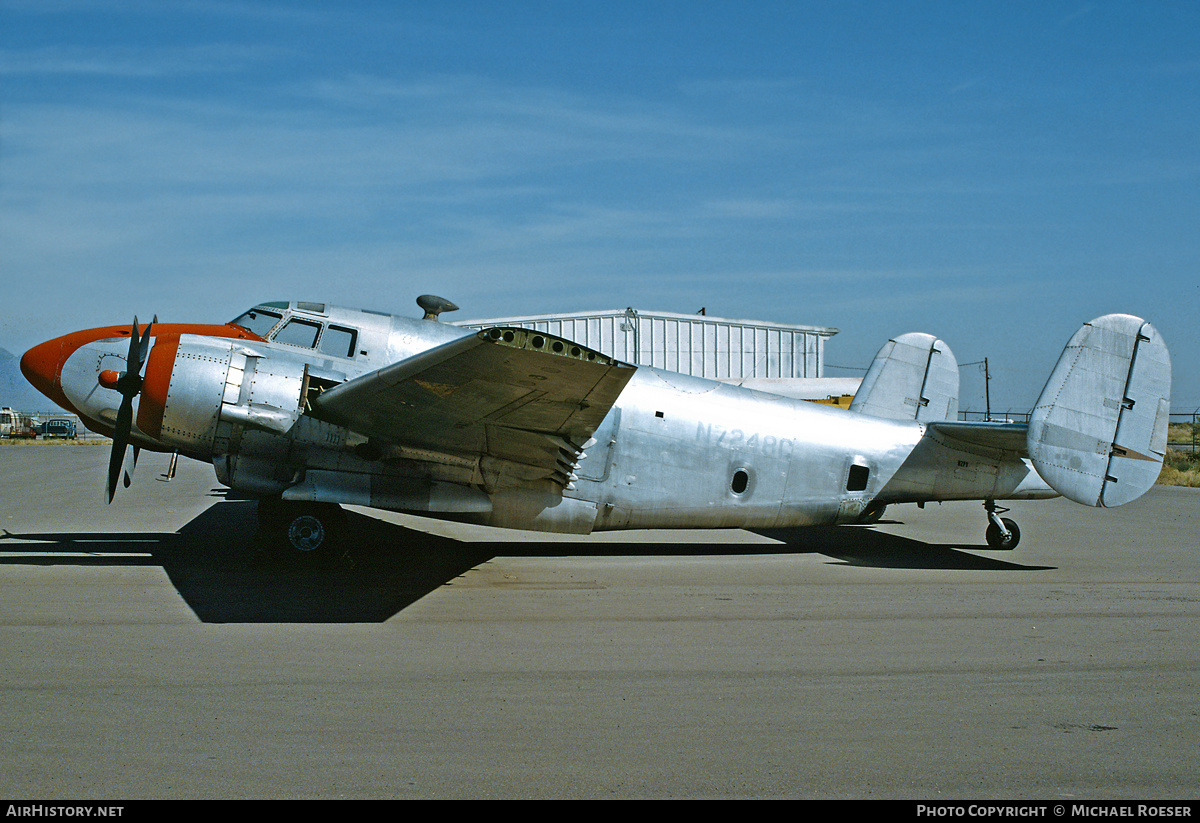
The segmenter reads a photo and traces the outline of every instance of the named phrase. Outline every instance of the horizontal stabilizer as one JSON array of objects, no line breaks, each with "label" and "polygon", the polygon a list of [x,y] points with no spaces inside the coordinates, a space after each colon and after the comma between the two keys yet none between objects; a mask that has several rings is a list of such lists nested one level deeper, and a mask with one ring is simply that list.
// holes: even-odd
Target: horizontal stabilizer
[{"label": "horizontal stabilizer", "polygon": [[954,419],[958,411],[959,378],[957,362],[949,347],[942,341],[929,334],[909,333],[890,340],[879,350],[850,406],[850,410],[877,417],[906,420],[939,421]]},{"label": "horizontal stabilizer", "polygon": [[1023,423],[993,422],[942,421],[929,424],[929,430],[969,445],[1003,451],[1012,452],[1021,457],[1026,457],[1028,424]]},{"label": "horizontal stabilizer", "polygon": [[1094,506],[1118,506],[1138,498],[1156,482],[1166,449],[1171,377],[1169,351],[1153,326],[1139,318],[1127,315],[1107,315],[1084,325],[1068,342],[1032,413],[1027,438],[1028,453],[1039,474],[1060,494],[1077,502]]}]

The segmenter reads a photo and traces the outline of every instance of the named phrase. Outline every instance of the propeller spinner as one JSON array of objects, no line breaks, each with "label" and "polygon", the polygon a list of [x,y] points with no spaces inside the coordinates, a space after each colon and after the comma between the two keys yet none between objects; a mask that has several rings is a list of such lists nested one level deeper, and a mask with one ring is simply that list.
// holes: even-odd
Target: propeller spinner
[{"label": "propeller spinner", "polygon": [[115,427],[107,481],[107,500],[110,504],[114,498],[118,479],[124,474],[123,484],[126,488],[130,486],[139,450],[135,445],[131,458],[127,454],[131,435],[133,416],[133,400],[141,391],[143,379],[142,372],[149,351],[151,330],[157,320],[157,315],[139,336],[137,317],[133,322],[127,359],[127,371],[121,373],[106,371],[99,374],[99,381],[102,386],[121,392],[122,400],[118,412]]}]

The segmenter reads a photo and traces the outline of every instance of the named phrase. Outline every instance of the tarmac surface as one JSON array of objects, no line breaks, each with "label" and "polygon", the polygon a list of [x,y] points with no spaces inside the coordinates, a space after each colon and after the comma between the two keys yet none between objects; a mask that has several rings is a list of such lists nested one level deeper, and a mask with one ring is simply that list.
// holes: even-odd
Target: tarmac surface
[{"label": "tarmac surface", "polygon": [[984,549],[985,513],[978,503],[896,507],[877,526],[783,532],[707,531],[606,533],[580,538],[489,530],[351,508],[354,541],[348,558],[328,569],[280,569],[254,551],[255,504],[226,497],[208,466],[181,459],[177,477],[165,483],[166,456],[143,453],[133,487],[103,503],[106,447],[33,445],[0,447],[0,794],[31,799],[254,798],[614,798],[1193,799],[1200,797],[1200,490],[1159,487],[1120,510],[1093,510],[1062,500],[1010,504],[1024,537],[1014,553]]}]

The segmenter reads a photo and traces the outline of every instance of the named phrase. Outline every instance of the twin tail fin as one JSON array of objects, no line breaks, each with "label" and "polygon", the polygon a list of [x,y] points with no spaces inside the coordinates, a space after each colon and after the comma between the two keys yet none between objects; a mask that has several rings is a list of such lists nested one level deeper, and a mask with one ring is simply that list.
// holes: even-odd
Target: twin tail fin
[{"label": "twin tail fin", "polygon": [[888,419],[915,420],[926,424],[930,431],[976,447],[982,447],[1028,460],[1051,489],[1069,499],[1090,506],[1115,507],[1137,499],[1156,482],[1165,457],[1170,409],[1171,371],[1169,352],[1157,330],[1142,318],[1113,313],[1084,324],[1069,340],[1037,401],[1028,424],[956,422],[958,403],[958,367],[953,355],[943,342],[928,334],[905,334],[882,346],[849,409]]},{"label": "twin tail fin", "polygon": [[929,334],[908,333],[889,340],[878,352],[851,403],[849,410],[877,417],[928,422],[956,419],[958,410],[959,384],[958,364],[950,348],[942,341]]},{"label": "twin tail fin", "polygon": [[1138,317],[1116,314],[1101,317],[1084,325],[1068,342],[1032,412],[1027,437],[1028,456],[1042,478],[1063,496],[1086,505],[1110,507],[1125,504],[1144,494],[1157,480],[1166,450],[1171,384],[1171,367],[1168,349],[1154,326]]}]

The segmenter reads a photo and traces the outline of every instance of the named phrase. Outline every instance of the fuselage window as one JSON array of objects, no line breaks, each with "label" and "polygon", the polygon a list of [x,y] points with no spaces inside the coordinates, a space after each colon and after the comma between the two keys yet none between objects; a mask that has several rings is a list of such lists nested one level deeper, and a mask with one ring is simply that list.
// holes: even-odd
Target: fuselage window
[{"label": "fuselage window", "polygon": [[265,338],[268,332],[282,319],[282,315],[257,309],[252,309],[234,320],[232,324],[242,327],[256,335]]},{"label": "fuselage window", "polygon": [[849,472],[847,486],[847,491],[853,492],[866,490],[869,478],[869,468],[861,465],[851,465]]},{"label": "fuselage window", "polygon": [[332,356],[347,358],[354,356],[356,343],[356,331],[352,329],[330,325],[325,331],[321,338],[319,348],[322,353]]},{"label": "fuselage window", "polygon": [[747,490],[749,483],[749,473],[744,469],[738,469],[733,475],[731,483],[731,491],[738,495],[742,494]]},{"label": "fuselage window", "polygon": [[274,336],[273,341],[306,348],[314,348],[321,329],[321,324],[299,319],[292,319]]}]

